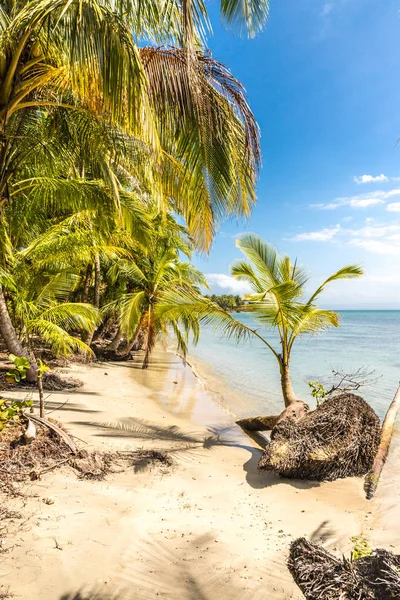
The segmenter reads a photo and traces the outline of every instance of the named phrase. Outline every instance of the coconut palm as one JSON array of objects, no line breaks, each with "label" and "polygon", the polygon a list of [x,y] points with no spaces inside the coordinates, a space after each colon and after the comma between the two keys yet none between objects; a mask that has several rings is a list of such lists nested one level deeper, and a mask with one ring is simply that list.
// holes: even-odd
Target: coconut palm
[{"label": "coconut palm", "polygon": [[127,337],[128,348],[132,346],[137,336],[141,334],[143,341],[144,356],[142,368],[148,368],[150,355],[158,338],[168,336],[171,331],[176,336],[178,351],[186,355],[188,337],[191,332],[195,340],[198,339],[199,332],[197,318],[189,314],[178,318],[163,316],[161,309],[165,293],[175,290],[184,290],[193,294],[199,294],[198,286],[207,286],[204,276],[191,263],[180,260],[178,252],[190,253],[190,248],[184,240],[184,229],[175,224],[175,236],[173,231],[169,234],[163,225],[164,234],[159,230],[145,253],[133,260],[121,259],[111,269],[111,281],[124,278],[128,281],[127,291],[106,307],[106,311],[115,311],[118,315],[121,333]]},{"label": "coconut palm", "polygon": [[331,326],[339,327],[339,316],[337,312],[318,308],[316,301],[329,283],[340,280],[360,278],[363,274],[362,267],[355,265],[345,266],[329,277],[307,299],[305,287],[309,280],[306,271],[286,255],[280,256],[275,248],[255,234],[245,234],[237,240],[236,245],[244,254],[247,260],[239,260],[233,266],[231,272],[234,277],[249,284],[254,292],[245,296],[248,302],[247,308],[261,327],[276,330],[279,346],[275,346],[258,331],[239,322],[210,300],[184,291],[170,292],[164,296],[161,310],[164,318],[182,318],[190,315],[199,319],[200,323],[211,326],[225,335],[238,340],[256,338],[270,350],[278,362],[281,378],[281,386],[284,402],[286,407],[298,401],[291,384],[290,367],[291,353],[295,342],[301,335],[321,333]]},{"label": "coconut palm", "polygon": [[16,356],[25,356],[29,360],[31,367],[27,373],[27,381],[37,381],[38,369],[35,357],[35,348],[39,344],[43,344],[58,356],[68,357],[78,351],[91,357],[93,351],[73,332],[80,331],[92,331],[98,320],[98,311],[89,304],[70,302],[69,298],[80,278],[68,272],[62,272],[55,275],[42,273],[36,274],[27,268],[25,261],[21,261],[16,257],[14,273],[3,279],[3,292],[0,297],[0,311],[5,312],[3,316],[12,331],[11,339],[17,341],[7,349],[13,348],[17,352]]},{"label": "coconut palm", "polygon": [[[226,215],[248,215],[255,198],[255,181],[260,161],[258,130],[241,86],[224,67],[204,52],[204,27],[208,21],[204,3],[198,0],[99,2],[95,0],[45,0],[28,2],[21,0],[3,5],[0,15],[0,131],[2,135],[0,147],[0,203],[9,200],[9,180],[14,172],[9,165],[10,146],[21,140],[14,132],[23,117],[72,110],[75,115],[86,113],[129,134],[147,149],[147,156],[135,161],[140,183],[145,175],[152,194],[163,204],[174,202],[174,209],[182,214],[201,249],[209,249],[218,221]],[[221,13],[227,23],[252,35],[261,29],[267,15],[268,3],[264,0],[221,0]],[[138,47],[144,40],[154,42],[158,47]],[[159,47],[171,43],[178,47]],[[115,172],[111,176],[116,190]]]},{"label": "coconut palm", "polygon": [[[59,272],[68,270],[76,273],[90,265],[98,265],[100,260],[122,255],[124,250],[144,242],[150,226],[146,213],[146,205],[136,189],[127,189],[125,170],[116,183],[113,177],[114,169],[129,166],[141,150],[129,144],[130,138],[118,134],[112,128],[101,125],[87,114],[81,114],[79,120],[71,111],[63,113],[17,115],[8,126],[8,153],[3,163],[5,178],[3,189],[13,202],[4,204],[0,226],[0,265],[6,274],[14,273],[14,259],[20,248],[26,248],[19,256],[29,259],[29,270],[34,265],[35,273],[46,272],[55,275]],[[4,289],[10,291],[5,282],[0,280],[0,332],[10,352],[20,356],[30,354],[23,346],[8,312],[9,303],[4,296]],[[95,298],[99,296],[99,273],[96,269]]]}]

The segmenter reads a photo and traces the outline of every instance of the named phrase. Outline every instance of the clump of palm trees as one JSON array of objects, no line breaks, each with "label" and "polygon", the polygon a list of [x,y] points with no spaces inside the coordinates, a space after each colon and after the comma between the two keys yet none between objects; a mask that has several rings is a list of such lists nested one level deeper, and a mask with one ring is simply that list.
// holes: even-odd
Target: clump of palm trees
[{"label": "clump of palm trees", "polygon": [[[30,360],[27,380],[35,381],[39,373],[34,348],[42,345],[57,355],[67,356],[77,352],[91,356],[99,338],[112,335],[109,349],[124,355],[139,341],[144,351],[143,367],[147,367],[157,337],[174,334],[180,352],[186,353],[189,335],[198,340],[200,323],[209,323],[226,334],[242,338],[256,335],[273,353],[279,364],[285,405],[295,402],[289,371],[291,349],[297,336],[337,324],[337,314],[316,308],[315,299],[329,282],[361,275],[359,267],[347,267],[334,274],[306,301],[301,298],[306,280],[303,270],[255,236],[245,236],[237,243],[248,259],[233,266],[233,276],[248,281],[255,292],[248,297],[248,307],[262,324],[277,328],[281,348],[276,349],[254,329],[246,327],[201,293],[207,282],[189,261],[193,251],[208,251],[219,223],[225,216],[248,216],[255,201],[256,180],[261,161],[258,128],[241,85],[226,67],[213,58],[206,48],[206,32],[210,29],[205,4],[196,0],[150,0],[115,2],[92,0],[17,0],[3,3],[0,12],[0,333],[10,353]],[[268,14],[267,0],[221,0],[222,19],[241,33],[255,35],[262,27]]]},{"label": "clump of palm trees", "polygon": [[[213,58],[206,48],[206,34],[211,29],[204,2],[152,0],[115,2],[91,0],[16,0],[2,3],[0,15],[0,332],[9,352],[30,360],[27,380],[37,380],[38,368],[34,348],[44,346],[61,356],[77,352],[91,355],[94,338],[113,326],[117,327],[112,346],[129,348],[140,333],[145,350],[144,367],[158,335],[173,330],[180,349],[185,350],[189,333],[198,336],[198,321],[190,316],[176,319],[161,316],[165,292],[181,290],[197,295],[205,279],[180,255],[209,250],[220,220],[229,215],[248,216],[255,201],[255,186],[260,163],[259,131],[242,87],[226,67]],[[261,30],[268,14],[267,0],[223,0],[220,13],[227,25],[251,36]]]}]

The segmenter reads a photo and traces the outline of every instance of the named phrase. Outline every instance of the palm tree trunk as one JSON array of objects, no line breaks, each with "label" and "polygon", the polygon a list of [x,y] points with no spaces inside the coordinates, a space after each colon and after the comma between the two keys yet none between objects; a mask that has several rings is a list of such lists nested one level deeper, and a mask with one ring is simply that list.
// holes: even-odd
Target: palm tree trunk
[{"label": "palm tree trunk", "polygon": [[153,321],[153,314],[152,305],[150,304],[148,309],[147,320],[147,327],[145,335],[145,354],[144,359],[142,365],[142,369],[147,369],[149,365],[149,359],[155,343],[155,331]]},{"label": "palm tree trunk", "polygon": [[397,415],[400,408],[400,387],[399,385],[393,400],[388,409],[383,424],[380,444],[376,455],[372,469],[366,477],[365,483],[366,499],[371,499],[376,491],[381,473],[387,458]]},{"label": "palm tree trunk", "polygon": [[[101,268],[99,255],[96,253],[94,268],[95,273],[94,294],[94,306],[99,309],[100,301],[100,274],[101,276],[100,268]],[[95,330],[94,328],[88,335],[86,339],[86,343],[89,347],[92,342]]]},{"label": "palm tree trunk", "polygon": [[92,265],[89,264],[87,268],[84,283],[82,295],[82,302],[87,303],[88,301],[90,285],[90,281],[92,273]]},{"label": "palm tree trunk", "polygon": [[287,407],[294,403],[298,401],[292,387],[290,375],[289,364],[281,363],[281,387],[285,405]]},{"label": "palm tree trunk", "polygon": [[94,296],[94,304],[96,308],[99,308],[100,302],[100,281],[101,269],[100,258],[98,254],[96,254],[94,268],[95,266],[95,275]]},{"label": "palm tree trunk", "polygon": [[19,339],[10,317],[5,297],[1,285],[0,287],[0,332],[3,338],[9,352],[17,356],[23,356],[29,360],[31,366],[26,373],[26,378],[28,382],[37,382],[37,367],[36,363],[27,350],[26,351]]},{"label": "palm tree trunk", "polygon": [[117,351],[123,337],[123,333],[120,326],[119,326],[115,336],[114,337],[112,341],[107,348],[107,350],[116,351]]}]

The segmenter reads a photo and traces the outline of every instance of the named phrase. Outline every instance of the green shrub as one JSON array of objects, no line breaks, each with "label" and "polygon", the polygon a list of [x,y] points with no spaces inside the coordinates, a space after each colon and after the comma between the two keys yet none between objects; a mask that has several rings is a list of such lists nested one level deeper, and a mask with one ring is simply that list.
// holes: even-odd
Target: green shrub
[{"label": "green shrub", "polygon": [[21,401],[17,400],[0,398],[0,431],[2,431],[7,424],[11,421],[18,421],[24,408],[30,407],[33,403],[33,399],[26,399]]},{"label": "green shrub", "polygon": [[368,540],[364,536],[360,535],[361,536],[353,536],[350,541],[354,544],[351,555],[352,560],[356,560],[364,557],[372,555],[372,549],[370,546]]}]

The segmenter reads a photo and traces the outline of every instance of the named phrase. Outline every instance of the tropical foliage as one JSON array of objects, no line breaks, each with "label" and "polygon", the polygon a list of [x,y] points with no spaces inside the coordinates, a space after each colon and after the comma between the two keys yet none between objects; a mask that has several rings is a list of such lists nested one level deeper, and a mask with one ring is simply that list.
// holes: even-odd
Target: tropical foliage
[{"label": "tropical foliage", "polygon": [[[127,2],[103,0],[17,0],[1,4],[0,12],[0,332],[9,352],[28,361],[27,380],[36,380],[40,369],[33,350],[40,345],[57,355],[92,355],[96,339],[113,335],[112,348],[131,345],[140,333],[145,350],[145,366],[157,336],[174,331],[180,349],[185,352],[189,332],[198,337],[198,322],[194,317],[164,318],[160,310],[166,291],[185,292],[199,296],[199,285],[206,284],[200,273],[180,257],[195,250],[208,251],[220,222],[225,216],[248,216],[255,201],[255,186],[260,163],[259,131],[240,82],[207,51],[206,35],[212,30],[203,0],[131,0]],[[240,34],[254,35],[261,30],[268,13],[267,0],[221,0],[221,19]]]},{"label": "tropical foliage", "polygon": [[241,296],[239,295],[228,294],[224,294],[220,295],[212,294],[211,296],[207,295],[205,296],[211,300],[223,309],[230,312],[237,311],[241,310],[244,306],[244,302]]},{"label": "tropical foliage", "polygon": [[277,335],[276,346],[268,335],[261,335],[259,328],[247,326],[234,318],[209,299],[196,297],[185,291],[177,293],[171,291],[168,295],[169,304],[163,302],[165,315],[179,317],[190,315],[197,317],[201,323],[212,327],[224,335],[238,340],[256,338],[271,351],[278,363],[281,377],[282,394],[286,407],[296,402],[297,398],[293,390],[290,375],[290,360],[294,343],[301,335],[321,333],[331,326],[337,327],[339,323],[339,316],[337,312],[319,308],[316,303],[326,286],[338,280],[359,278],[363,273],[362,267],[355,265],[346,266],[330,276],[310,295],[306,296],[306,289],[309,277],[305,269],[294,262],[286,255],[280,256],[275,248],[255,234],[247,234],[237,239],[237,247],[245,254],[245,259],[237,261],[231,271],[234,277],[249,284],[254,292],[245,296],[247,301],[246,310],[251,312],[256,324],[260,324],[263,331],[273,329]]}]

